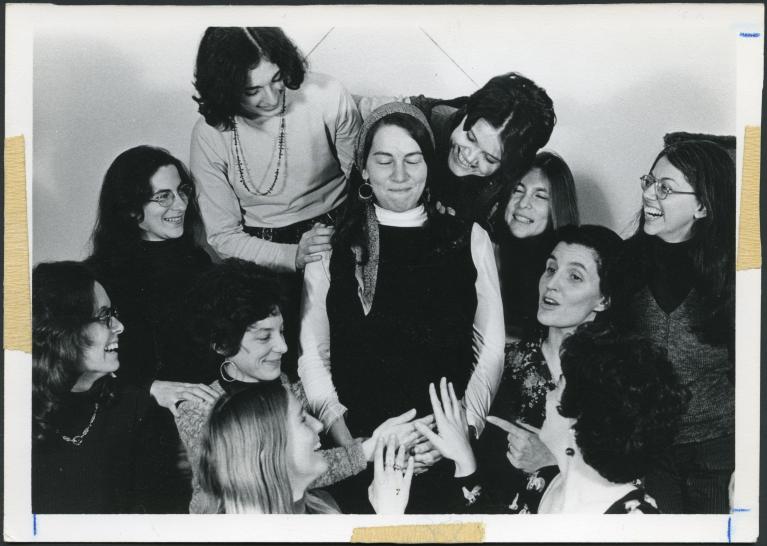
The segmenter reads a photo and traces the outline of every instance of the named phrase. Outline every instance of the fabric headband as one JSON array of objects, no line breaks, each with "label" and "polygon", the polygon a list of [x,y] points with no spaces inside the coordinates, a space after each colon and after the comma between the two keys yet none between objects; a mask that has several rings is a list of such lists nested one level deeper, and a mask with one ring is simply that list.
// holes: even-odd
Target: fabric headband
[{"label": "fabric headband", "polygon": [[390,114],[399,113],[407,115],[413,118],[425,127],[433,147],[435,143],[434,136],[427,119],[420,109],[410,104],[401,102],[391,102],[382,105],[372,111],[364,121],[358,137],[355,153],[355,164],[361,173],[365,166],[363,162],[362,156],[364,144],[367,134],[376,122]]}]

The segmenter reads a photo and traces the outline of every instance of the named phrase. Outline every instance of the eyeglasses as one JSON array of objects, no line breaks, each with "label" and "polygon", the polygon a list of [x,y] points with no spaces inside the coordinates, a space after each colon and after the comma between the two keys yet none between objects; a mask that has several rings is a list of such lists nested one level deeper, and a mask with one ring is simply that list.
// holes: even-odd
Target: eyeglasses
[{"label": "eyeglasses", "polygon": [[697,192],[690,192],[678,191],[671,188],[665,181],[656,179],[653,175],[648,174],[640,177],[641,186],[643,191],[646,191],[650,186],[654,186],[656,195],[659,200],[665,200],[670,194],[678,194],[697,195]]},{"label": "eyeglasses", "polygon": [[107,328],[112,329],[115,324],[115,319],[119,320],[119,314],[117,310],[113,307],[109,307],[107,308],[103,308],[95,317],[91,317],[93,322],[99,322],[105,325]]},{"label": "eyeglasses", "polygon": [[178,186],[177,193],[172,190],[161,190],[154,194],[150,199],[150,201],[158,203],[162,207],[167,208],[171,207],[175,201],[176,195],[182,199],[186,204],[193,192],[193,188],[189,185]]}]

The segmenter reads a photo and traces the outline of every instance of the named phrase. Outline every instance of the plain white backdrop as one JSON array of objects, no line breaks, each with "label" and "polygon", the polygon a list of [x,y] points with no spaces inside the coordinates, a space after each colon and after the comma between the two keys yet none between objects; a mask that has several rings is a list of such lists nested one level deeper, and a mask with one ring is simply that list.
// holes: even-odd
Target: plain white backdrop
[{"label": "plain white backdrop", "polygon": [[[648,170],[667,132],[680,130],[742,136],[744,125],[760,125],[764,33],[762,5],[683,5],[371,7],[71,7],[10,4],[6,9],[6,136],[25,135],[33,262],[86,257],[102,176],[117,153],[141,143],[163,146],[187,162],[190,131],[198,116],[191,96],[194,59],[199,39],[206,25],[281,25],[306,54],[327,34],[309,58],[312,69],[334,75],[356,94],[417,94],[445,97],[469,94],[493,75],[515,69],[539,82],[553,97],[559,121],[548,147],[562,154],[574,170],[583,221],[611,226],[625,236],[639,203],[638,177]],[[743,510],[730,515],[651,518],[607,517],[532,516],[523,518],[457,515],[388,517],[325,516],[309,525],[303,516],[33,516],[30,511],[31,354],[5,350],[4,535],[5,540],[188,541],[348,541],[354,526],[484,521],[487,541],[575,541],[750,542],[758,536],[759,416],[760,270],[737,273],[736,372],[736,446],[735,507]]]},{"label": "plain white backdrop", "polygon": [[191,128],[198,117],[192,84],[195,55],[202,32],[208,24],[281,25],[305,54],[316,46],[309,59],[311,69],[336,76],[352,93],[366,95],[424,95],[445,98],[469,94],[495,74],[518,70],[545,88],[554,101],[558,122],[547,148],[560,152],[574,172],[583,222],[607,225],[626,237],[639,204],[639,176],[648,171],[666,132],[677,131],[735,134],[735,24],[739,20],[714,7],[647,7],[630,13],[623,6],[549,7],[435,9],[415,11],[395,6],[376,16],[350,6],[338,20],[303,16],[299,11],[283,17],[262,8],[240,8],[236,17],[221,11],[172,8],[113,8],[110,13],[74,8],[50,7],[51,19],[34,33],[33,109],[34,136],[33,261],[85,258],[95,215],[98,192],[106,168],[121,151],[139,144],[160,145],[187,163]]}]

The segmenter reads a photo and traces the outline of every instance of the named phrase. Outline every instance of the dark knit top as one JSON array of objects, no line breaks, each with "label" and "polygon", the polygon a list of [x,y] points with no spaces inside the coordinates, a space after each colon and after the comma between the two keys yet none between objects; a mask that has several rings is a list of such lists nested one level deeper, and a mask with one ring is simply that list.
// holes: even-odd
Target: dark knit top
[{"label": "dark knit top", "polygon": [[53,418],[53,425],[58,431],[43,442],[32,442],[32,509],[34,513],[136,513],[153,512],[153,491],[163,473],[152,452],[156,441],[152,436],[152,427],[147,427],[146,415],[152,403],[148,393],[129,386],[117,392],[114,399],[108,402],[100,402],[100,406],[89,432],[78,446],[63,440],[61,434],[71,437],[81,434],[91,419],[97,398],[97,382],[89,392],[68,393],[63,400],[63,405]]},{"label": "dark knit top", "polygon": [[[331,278],[327,301],[334,383],[340,398],[348,409],[345,420],[353,436],[368,436],[384,420],[415,407],[419,416],[432,413],[427,386],[444,376],[453,381],[457,396],[462,396],[472,371],[473,355],[473,322],[477,304],[475,285],[477,274],[472,258],[470,240],[471,226],[451,217],[441,217],[421,227],[403,227],[379,226],[380,253],[375,298],[369,314],[365,315],[359,298],[353,253],[347,249],[334,250],[330,265]],[[459,236],[444,245],[444,223],[460,227]]]},{"label": "dark knit top", "polygon": [[435,138],[438,172],[431,178],[435,183],[430,186],[432,198],[454,209],[458,217],[470,222],[475,222],[485,229],[493,241],[497,240],[493,231],[494,223],[491,218],[496,211],[502,188],[500,177],[497,173],[489,177],[471,176],[457,177],[448,168],[448,157],[451,149],[450,136],[465,116],[465,107],[469,97],[461,97],[450,100],[434,99],[419,95],[410,98],[412,104],[420,109],[429,120]]},{"label": "dark knit top", "polygon": [[105,260],[91,260],[100,282],[105,286],[125,328],[120,337],[120,369],[117,374],[121,381],[135,385],[147,385],[157,379],[161,380],[209,383],[215,378],[215,365],[208,365],[208,355],[197,354],[190,337],[187,320],[189,316],[186,296],[197,276],[210,266],[211,260],[205,251],[184,239],[173,239],[156,242],[143,241],[130,258],[122,257]]},{"label": "dark knit top", "polygon": [[[703,341],[696,331],[701,319],[710,312],[693,281],[691,261],[688,256],[689,245],[682,243],[677,245],[653,241],[649,247],[650,257],[646,285],[635,292],[630,310],[630,326],[636,334],[648,337],[665,348],[674,368],[682,383],[689,389],[691,397],[675,442],[679,444],[697,442],[723,437],[734,433],[734,385],[730,378],[733,360],[726,344],[714,344]],[[734,330],[734,324],[721,326]]]},{"label": "dark knit top", "polygon": [[554,246],[553,231],[549,230],[537,236],[521,239],[513,237],[504,222],[503,228],[497,229],[497,240],[499,247],[499,270],[501,291],[504,307],[504,318],[507,334],[519,339],[529,337],[538,328],[537,316],[539,293],[538,287],[540,278],[545,268],[546,261]]}]

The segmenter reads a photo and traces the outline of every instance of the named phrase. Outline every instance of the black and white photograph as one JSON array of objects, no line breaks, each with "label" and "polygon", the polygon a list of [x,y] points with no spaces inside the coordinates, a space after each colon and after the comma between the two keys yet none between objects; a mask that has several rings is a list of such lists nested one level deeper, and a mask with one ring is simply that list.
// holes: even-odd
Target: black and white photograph
[{"label": "black and white photograph", "polygon": [[758,536],[761,270],[741,265],[743,206],[756,197],[743,189],[747,127],[762,125],[763,4],[347,6],[81,6],[8,4],[6,14],[6,137],[24,136],[32,353],[5,348],[5,539],[9,541],[148,541],[347,542],[361,529],[423,524],[436,534],[448,524],[479,524],[482,541],[753,542]]}]

